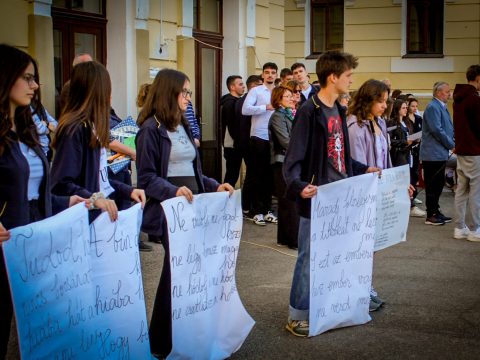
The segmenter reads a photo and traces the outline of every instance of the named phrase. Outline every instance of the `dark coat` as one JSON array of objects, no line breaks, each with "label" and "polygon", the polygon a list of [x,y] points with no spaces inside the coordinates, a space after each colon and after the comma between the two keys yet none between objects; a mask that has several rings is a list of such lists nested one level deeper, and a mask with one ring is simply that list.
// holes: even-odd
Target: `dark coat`
[{"label": "dark coat", "polygon": [[387,128],[394,128],[389,131],[390,137],[390,145],[391,143],[390,154],[393,167],[404,165],[409,163],[409,159],[411,148],[407,142],[408,133],[408,129],[397,123],[397,121],[392,119],[387,122]]},{"label": "dark coat", "polygon": [[300,101],[298,105],[299,106],[301,105],[313,96],[317,94],[319,90],[319,88],[315,85],[311,85],[311,89],[309,93],[307,98],[306,99],[302,92],[300,92]]},{"label": "dark coat", "polygon": [[239,98],[234,96],[229,93],[221,97],[220,102],[220,118],[222,126],[222,145],[225,138],[226,129],[228,128],[229,133],[232,138],[234,142],[234,148],[236,148],[238,143],[238,138],[239,128],[237,120],[235,116],[235,105]]},{"label": "dark coat", "polygon": [[[12,137],[15,141],[10,146],[6,146],[3,154],[0,158],[0,223],[7,229],[29,224],[28,181],[30,174],[28,162],[22,153],[18,141],[18,137],[14,132],[10,132],[8,136]],[[65,209],[68,207],[69,197],[61,196],[52,196],[50,192],[50,175],[48,162],[42,150],[38,146],[33,149],[37,155],[42,160],[44,175],[39,188],[39,207],[45,217],[48,217]]]},{"label": "dark coat", "polygon": [[[285,157],[283,172],[287,187],[287,197],[297,202],[300,216],[310,219],[311,199],[304,199],[299,195],[305,187],[314,179],[312,185],[322,185],[328,183],[328,121],[321,108],[316,106],[310,97],[299,109],[296,114],[294,125],[292,130],[289,145]],[[345,110],[337,101],[336,105],[342,121],[343,136],[344,142],[344,156],[346,169],[348,177],[365,173],[369,167],[352,159],[350,155],[350,149],[348,131],[346,124],[346,115]],[[316,103],[320,102],[317,95],[315,95]]]},{"label": "dark coat", "polygon": [[[137,160],[136,160],[138,184],[139,188],[144,189],[147,197],[147,201],[144,209],[142,227],[142,231],[155,236],[162,236],[166,222],[161,202],[168,199],[175,197],[178,187],[170,183],[167,179],[169,159],[172,145],[165,126],[159,122],[153,117],[149,117],[142,125],[136,137]],[[196,156],[194,160],[194,170],[199,188],[199,193],[216,191],[219,185],[217,181],[203,175],[201,170],[200,155],[195,145]],[[184,125],[191,142],[194,144],[193,136],[188,128],[188,125]]]},{"label": "dark coat", "polygon": [[455,151],[456,149],[456,154],[463,156],[476,156],[480,155],[480,97],[474,86],[467,84],[457,84],[455,88],[453,96],[454,100],[453,108],[454,110],[454,123],[456,142]]},{"label": "dark coat", "polygon": [[[99,176],[100,154],[100,148],[98,147],[92,149],[89,145],[92,130],[89,125],[85,123],[75,125],[75,127],[71,132],[57,139],[56,154],[53,161],[51,173],[52,175],[52,193],[58,195],[78,195],[85,198],[90,198],[92,194],[99,191]],[[116,180],[109,180],[112,187],[124,198],[130,198],[133,188]],[[90,213],[90,221],[100,214],[98,210]]]},{"label": "dark coat", "polygon": [[251,116],[245,115],[242,114],[242,108],[246,98],[246,94],[236,101],[235,106],[235,118],[238,125],[238,132],[237,141],[234,146],[241,151],[244,156],[247,152],[248,154],[250,137],[251,125]]}]

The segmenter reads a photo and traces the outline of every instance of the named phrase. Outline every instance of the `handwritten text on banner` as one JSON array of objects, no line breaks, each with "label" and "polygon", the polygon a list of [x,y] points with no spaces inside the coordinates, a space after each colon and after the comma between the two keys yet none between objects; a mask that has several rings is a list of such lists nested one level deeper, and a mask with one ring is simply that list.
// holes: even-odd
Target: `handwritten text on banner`
[{"label": "handwritten text on banner", "polygon": [[242,229],[242,213],[240,203],[240,191],[236,191],[230,198],[227,192],[202,194],[195,196],[192,203],[188,203],[184,197],[173,198],[162,203],[167,218],[170,252],[171,271],[173,344],[169,359],[189,358],[194,359],[222,359],[227,358],[240,347],[255,323],[243,307],[236,287],[235,272]]},{"label": "handwritten text on banner", "polygon": [[138,238],[142,212],[139,204],[119,213],[119,220],[113,224],[108,218],[108,214],[103,212],[89,228],[87,210],[82,203],[51,218],[11,230],[11,239],[3,244],[4,253],[13,296],[22,359],[150,359],[148,331],[138,250]]},{"label": "handwritten text on banner", "polygon": [[406,236],[409,218],[410,202],[409,196],[407,191],[410,181],[410,171],[408,165],[382,170],[382,176],[379,180],[377,194],[377,208],[376,212],[377,221],[376,230],[375,251],[381,250],[401,242],[406,241]]},{"label": "handwritten text on banner", "polygon": [[310,325],[309,336],[314,336],[334,328],[367,323],[371,319],[368,313],[369,299],[372,272],[373,250],[375,235],[375,218],[378,177],[372,173],[320,186],[316,196],[312,199],[311,222],[310,267],[310,302],[309,321]]}]

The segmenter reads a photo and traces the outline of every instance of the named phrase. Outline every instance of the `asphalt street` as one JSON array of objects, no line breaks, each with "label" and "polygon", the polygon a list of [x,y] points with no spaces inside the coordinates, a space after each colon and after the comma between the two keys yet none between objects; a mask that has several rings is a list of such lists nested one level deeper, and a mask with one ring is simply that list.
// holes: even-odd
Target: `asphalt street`
[{"label": "asphalt street", "polygon": [[[240,349],[230,359],[461,359],[480,359],[480,243],[452,239],[454,224],[435,226],[424,225],[424,218],[410,218],[407,241],[376,253],[374,261],[374,286],[387,303],[380,311],[371,314],[373,320],[364,325],[338,329],[310,338],[297,338],[285,330],[288,313],[289,295],[296,255],[296,251],[276,246],[276,225],[259,226],[245,220],[238,259],[236,280],[240,297],[246,309],[256,322],[255,326]],[[153,244],[155,250],[141,255],[145,295],[149,319],[160,275],[164,253],[161,245]],[[442,194],[441,202],[443,214],[453,216],[454,193],[447,191]],[[19,359],[16,341],[13,337],[7,359]],[[423,193],[418,197],[423,200]]]}]

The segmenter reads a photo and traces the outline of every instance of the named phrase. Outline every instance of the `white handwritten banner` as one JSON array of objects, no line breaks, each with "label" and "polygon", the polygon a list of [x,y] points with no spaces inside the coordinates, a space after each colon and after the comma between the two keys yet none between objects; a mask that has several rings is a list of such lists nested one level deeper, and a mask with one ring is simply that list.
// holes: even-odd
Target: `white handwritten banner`
[{"label": "white handwritten banner", "polygon": [[172,350],[167,359],[224,359],[240,348],[255,323],[243,307],[236,288],[235,272],[240,240],[242,232],[242,217],[240,191],[237,190],[229,199],[227,192],[209,193],[195,196],[191,204],[186,201],[184,197],[175,197],[162,203],[167,219],[170,249],[172,300]]},{"label": "white handwritten banner", "polygon": [[408,165],[382,170],[382,176],[378,183],[376,215],[377,213],[376,237],[374,250],[377,251],[396,244],[400,242],[406,241],[406,236],[409,219],[410,201],[408,193],[408,187],[410,183],[410,171]]},{"label": "white handwritten banner", "polygon": [[371,283],[375,232],[376,201],[378,178],[375,174],[366,174],[320,186],[316,195],[312,200],[311,219],[310,266],[310,287],[309,336],[314,336],[334,328],[363,324],[371,320],[369,313],[369,296]]},{"label": "white handwritten banner", "polygon": [[11,230],[11,239],[3,244],[4,253],[13,299],[22,359],[149,359],[150,355],[143,289],[138,250],[138,237],[142,214],[140,204],[119,213],[119,220],[112,224],[105,212],[89,227],[87,210],[82,203],[50,218]]}]

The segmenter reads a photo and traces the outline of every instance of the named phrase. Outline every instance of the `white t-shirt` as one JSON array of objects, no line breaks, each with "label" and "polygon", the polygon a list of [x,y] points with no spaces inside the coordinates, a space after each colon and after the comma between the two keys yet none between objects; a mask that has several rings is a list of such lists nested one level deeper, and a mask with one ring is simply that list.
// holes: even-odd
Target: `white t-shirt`
[{"label": "white t-shirt", "polygon": [[196,154],[195,148],[182,125],[180,123],[177,127],[175,131],[167,131],[167,132],[172,144],[169,161],[167,175],[168,177],[189,176],[195,176],[193,164]]},{"label": "white t-shirt", "polygon": [[112,192],[113,194],[114,190],[110,184],[108,178],[108,167],[106,150],[105,148],[101,148],[100,152],[99,175],[99,191],[103,193],[105,197],[108,197]]}]

